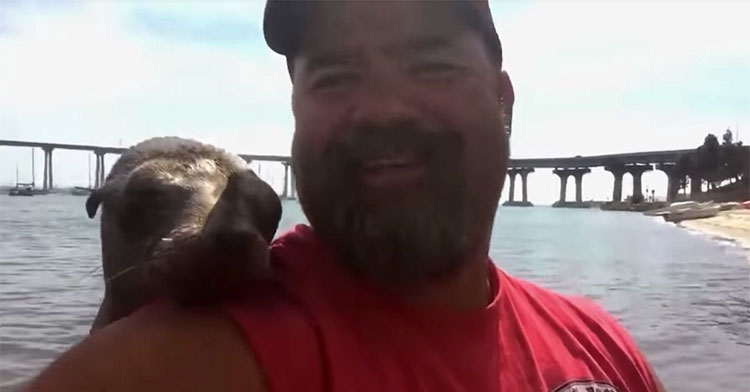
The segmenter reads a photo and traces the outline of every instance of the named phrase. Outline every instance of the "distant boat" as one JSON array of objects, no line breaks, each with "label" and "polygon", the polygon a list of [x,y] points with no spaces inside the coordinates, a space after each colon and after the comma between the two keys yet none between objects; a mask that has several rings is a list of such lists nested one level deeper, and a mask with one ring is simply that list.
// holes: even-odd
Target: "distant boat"
[{"label": "distant boat", "polygon": [[72,195],[77,196],[89,196],[92,192],[93,190],[89,188],[83,187],[74,187],[71,192]]},{"label": "distant boat", "polygon": [[687,220],[702,219],[716,216],[721,210],[721,205],[708,202],[710,203],[703,203],[696,206],[695,205],[676,209],[668,214],[663,216],[666,221],[676,223]]},{"label": "distant boat", "polygon": [[34,188],[33,184],[29,184],[17,183],[15,188],[11,189],[8,194],[10,196],[29,196],[44,195],[49,194],[47,190],[40,189]]},{"label": "distant boat", "polygon": [[72,195],[77,196],[88,196],[93,192],[93,188],[91,186],[91,164],[90,155],[89,153],[88,160],[88,187],[74,187],[72,191],[71,192]]},{"label": "distant boat", "polygon": [[[35,187],[34,180],[30,183],[20,183],[19,180],[18,166],[16,166],[16,183],[15,188],[11,189],[8,194],[10,196],[29,196],[42,195],[47,194],[47,190],[36,189]],[[33,148],[32,150],[32,179],[33,177]]]},{"label": "distant boat", "polygon": [[726,202],[720,204],[721,208],[721,211],[727,211],[742,208],[742,207],[741,203],[737,202]]},{"label": "distant boat", "polygon": [[16,187],[10,190],[8,194],[10,196],[34,196],[33,188],[26,186],[21,186],[26,184],[16,184]]},{"label": "distant boat", "polygon": [[687,208],[691,208],[700,206],[700,203],[693,201],[685,201],[681,202],[675,202],[666,207],[647,211],[644,212],[644,215],[651,216],[666,216],[675,211]]},{"label": "distant boat", "polygon": [[47,190],[38,189],[33,186],[33,184],[23,183],[17,183],[15,188],[11,189],[8,194],[10,196],[29,196],[44,195],[49,194]]}]

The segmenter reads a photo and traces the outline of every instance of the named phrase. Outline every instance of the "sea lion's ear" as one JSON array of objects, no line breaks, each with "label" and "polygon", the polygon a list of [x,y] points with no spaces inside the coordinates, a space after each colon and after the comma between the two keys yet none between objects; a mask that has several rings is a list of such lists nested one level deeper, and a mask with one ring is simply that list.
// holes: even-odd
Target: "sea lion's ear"
[{"label": "sea lion's ear", "polygon": [[95,217],[97,210],[103,199],[103,195],[104,193],[102,188],[92,191],[86,202],[86,210],[89,218],[92,219]]}]

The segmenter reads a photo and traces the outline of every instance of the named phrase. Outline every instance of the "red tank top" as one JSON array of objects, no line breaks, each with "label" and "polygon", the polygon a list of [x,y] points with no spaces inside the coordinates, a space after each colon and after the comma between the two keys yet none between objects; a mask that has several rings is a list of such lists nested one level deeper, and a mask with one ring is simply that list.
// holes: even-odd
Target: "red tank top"
[{"label": "red tank top", "polygon": [[485,309],[465,312],[422,311],[400,305],[398,301],[358,280],[339,267],[333,256],[307,226],[300,225],[272,243],[271,253],[279,282],[265,287],[255,287],[224,306],[244,334],[266,376],[267,384],[272,392],[301,391],[378,391],[409,392],[488,391],[583,392],[622,391],[645,392],[658,390],[654,377],[634,342],[614,319],[589,300],[564,297],[508,275],[488,262],[493,299]]}]

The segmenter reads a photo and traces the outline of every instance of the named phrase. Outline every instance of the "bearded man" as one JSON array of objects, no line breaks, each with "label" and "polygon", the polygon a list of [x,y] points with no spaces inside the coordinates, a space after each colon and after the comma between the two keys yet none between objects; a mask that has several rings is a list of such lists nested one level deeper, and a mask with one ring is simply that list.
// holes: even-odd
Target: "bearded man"
[{"label": "bearded man", "polygon": [[504,273],[488,256],[491,232],[507,168],[508,142],[504,113],[509,113],[510,81],[502,69],[502,49],[486,1],[268,1],[263,29],[270,48],[285,56],[293,88],[292,107],[296,125],[292,154],[300,201],[311,226],[299,226],[275,241],[270,250],[275,279],[267,285],[254,285],[216,308],[197,310],[162,301],[101,330],[61,357],[37,381],[31,390],[196,391],[656,391],[662,387],[630,336],[613,318],[588,300],[561,296]]}]

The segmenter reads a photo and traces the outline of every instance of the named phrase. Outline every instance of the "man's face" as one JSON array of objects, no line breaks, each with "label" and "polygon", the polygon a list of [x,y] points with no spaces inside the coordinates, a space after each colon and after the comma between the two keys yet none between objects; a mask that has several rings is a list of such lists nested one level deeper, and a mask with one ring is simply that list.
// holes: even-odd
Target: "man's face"
[{"label": "man's face", "polygon": [[455,4],[436,2],[321,2],[310,22],[300,52],[292,61],[293,107],[296,123],[292,154],[300,201],[315,231],[342,253],[343,259],[364,276],[375,280],[405,281],[455,272],[472,253],[486,248],[507,165],[507,140],[502,127],[500,67],[492,62],[481,38],[455,15]]}]

